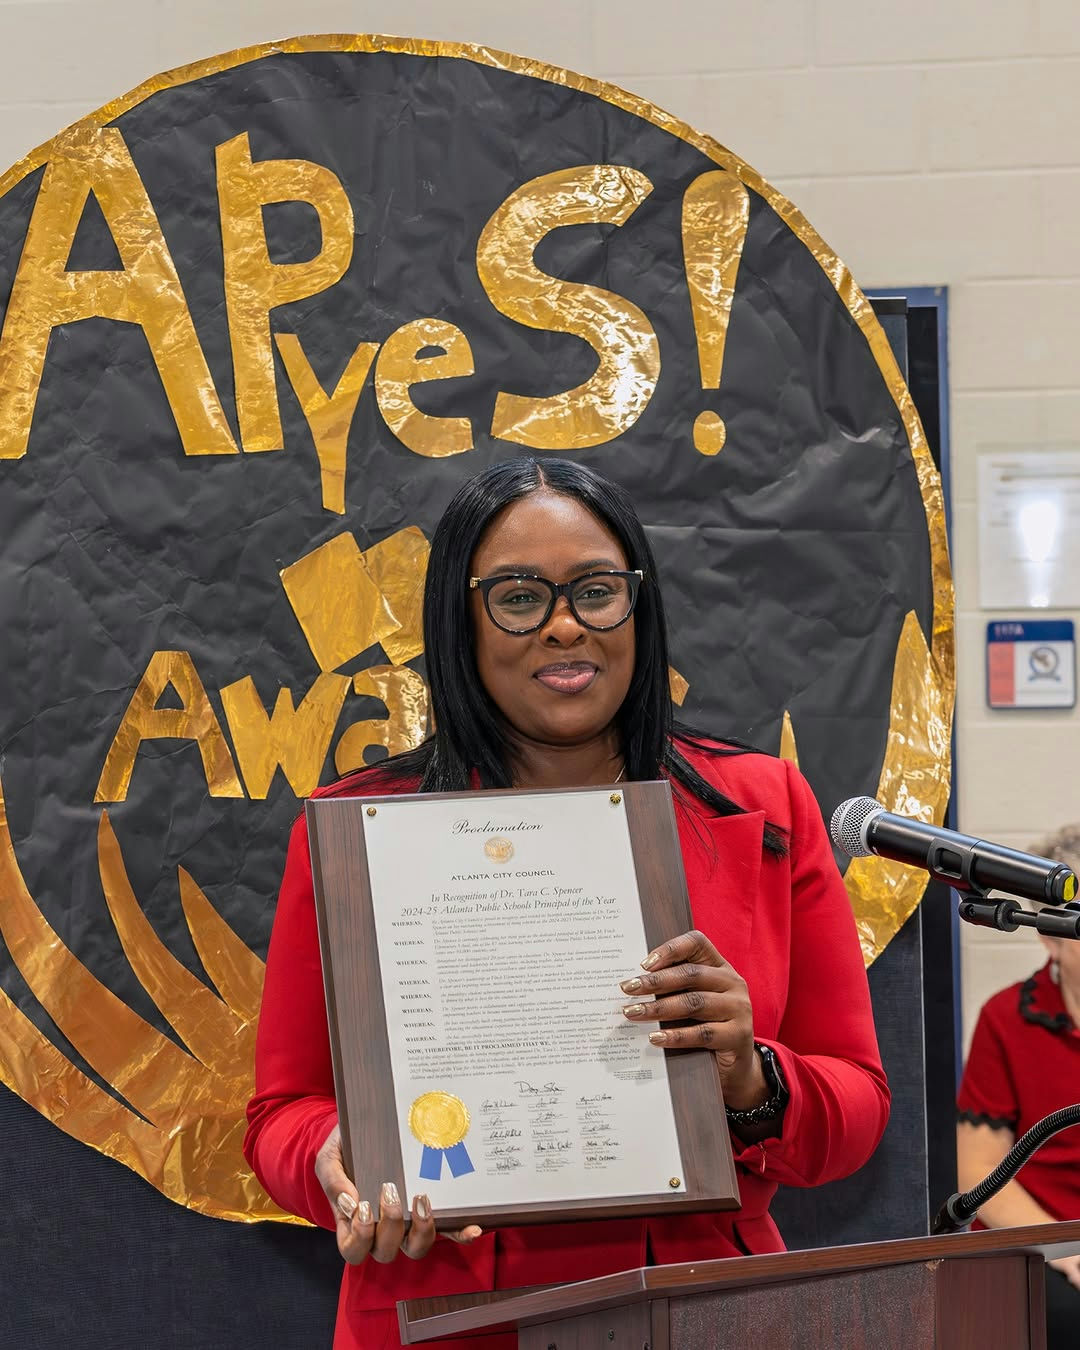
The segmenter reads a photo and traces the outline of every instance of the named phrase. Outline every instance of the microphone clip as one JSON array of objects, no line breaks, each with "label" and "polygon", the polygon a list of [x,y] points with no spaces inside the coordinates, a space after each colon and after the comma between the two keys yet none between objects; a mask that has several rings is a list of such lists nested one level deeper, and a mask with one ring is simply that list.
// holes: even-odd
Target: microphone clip
[{"label": "microphone clip", "polygon": [[1035,912],[1025,910],[1017,900],[1008,898],[993,900],[987,899],[987,893],[977,889],[959,899],[958,912],[960,918],[974,925],[992,928],[1004,932],[1014,932],[1021,927],[1033,928],[1042,935],[1076,940],[1080,940],[1080,907],[1070,903],[1061,908],[1047,907]]}]

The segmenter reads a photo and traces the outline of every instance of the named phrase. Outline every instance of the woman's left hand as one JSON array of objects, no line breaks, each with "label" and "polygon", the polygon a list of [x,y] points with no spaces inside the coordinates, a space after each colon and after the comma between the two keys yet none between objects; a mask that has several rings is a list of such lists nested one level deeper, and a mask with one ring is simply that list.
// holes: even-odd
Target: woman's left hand
[{"label": "woman's left hand", "polygon": [[[632,1021],[673,1022],[691,1021],[696,1025],[656,1029],[648,1038],[665,1049],[709,1049],[715,1054],[722,1081],[725,1105],[742,1111],[766,1101],[770,1093],[754,1043],[752,1009],[746,982],[700,931],[693,930],[656,947],[642,963],[644,973],[620,982],[623,993],[635,996],[635,1001],[623,1007],[623,1014]],[[653,995],[654,1002],[642,1001],[645,995]]]}]

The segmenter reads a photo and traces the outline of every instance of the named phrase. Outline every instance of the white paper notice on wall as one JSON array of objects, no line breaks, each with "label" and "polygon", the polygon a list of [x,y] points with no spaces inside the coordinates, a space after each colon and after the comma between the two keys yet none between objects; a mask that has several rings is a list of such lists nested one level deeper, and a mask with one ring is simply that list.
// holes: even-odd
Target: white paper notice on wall
[{"label": "white paper notice on wall", "polygon": [[1080,447],[1033,451],[990,448],[980,450],[978,469],[979,564],[980,606],[985,609],[1080,608]]},{"label": "white paper notice on wall", "polygon": [[987,700],[991,708],[1072,708],[1075,704],[1075,639],[1073,621],[1059,620],[1005,620],[990,622],[987,626]]}]

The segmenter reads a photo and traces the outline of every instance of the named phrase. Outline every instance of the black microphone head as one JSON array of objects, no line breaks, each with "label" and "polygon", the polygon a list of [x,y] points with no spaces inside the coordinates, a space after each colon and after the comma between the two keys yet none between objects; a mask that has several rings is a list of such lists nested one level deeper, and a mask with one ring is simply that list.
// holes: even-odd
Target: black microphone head
[{"label": "black microphone head", "polygon": [[883,813],[885,808],[875,799],[863,796],[846,800],[837,807],[831,819],[830,834],[835,845],[851,857],[856,858],[870,855],[872,851],[867,843],[867,828],[874,815]]}]

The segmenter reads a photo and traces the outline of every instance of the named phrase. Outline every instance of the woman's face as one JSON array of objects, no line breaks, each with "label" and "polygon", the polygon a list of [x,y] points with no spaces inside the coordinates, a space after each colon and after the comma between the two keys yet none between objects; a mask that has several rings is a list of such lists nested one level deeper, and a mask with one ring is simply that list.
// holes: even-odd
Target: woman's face
[{"label": "woman's face", "polygon": [[[532,743],[564,747],[583,744],[608,731],[628,692],[635,658],[634,618],[609,631],[593,631],[581,625],[571,612],[565,596],[560,596],[547,622],[534,633],[507,634],[491,621],[478,588],[471,593],[478,673],[487,692],[519,736]],[[629,561],[613,533],[578,500],[541,489],[503,509],[489,524],[473,556],[470,575],[484,579],[499,573],[525,573],[562,583],[596,570],[629,570]]]}]

